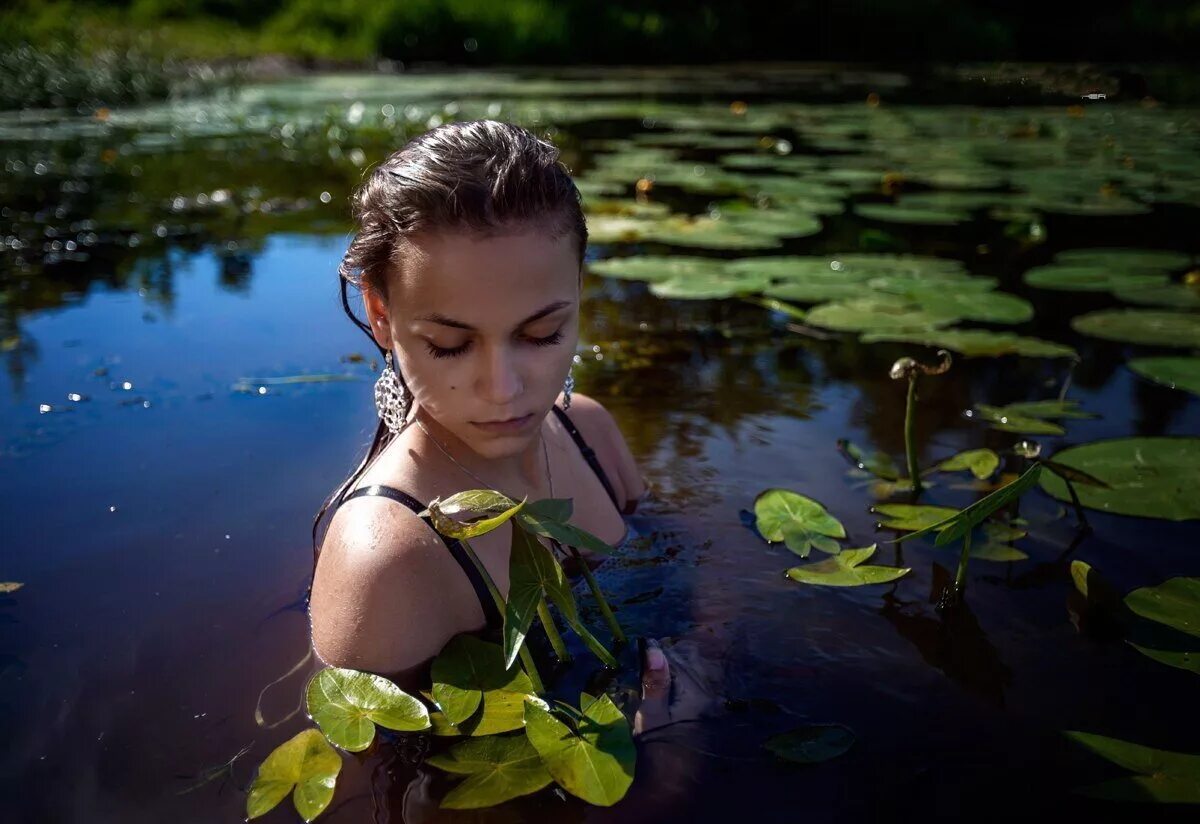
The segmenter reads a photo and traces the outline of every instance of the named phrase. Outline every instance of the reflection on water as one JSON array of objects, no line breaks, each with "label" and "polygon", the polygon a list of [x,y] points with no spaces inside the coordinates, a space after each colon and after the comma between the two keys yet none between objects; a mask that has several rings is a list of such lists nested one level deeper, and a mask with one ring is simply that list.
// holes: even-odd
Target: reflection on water
[{"label": "reflection on water", "polygon": [[[357,87],[334,77],[248,90],[237,103],[159,107],[67,121],[25,113],[0,118],[6,174],[0,181],[0,347],[8,378],[0,383],[0,487],[5,529],[0,578],[27,584],[0,599],[0,724],[8,734],[0,765],[4,820],[236,820],[253,766],[301,724],[297,718],[265,731],[252,718],[259,690],[290,671],[306,650],[310,515],[351,467],[373,429],[374,350],[339,312],[335,270],[346,241],[345,201],[363,168],[422,129],[453,116],[506,116],[552,129],[584,180],[603,144],[671,126],[728,138],[786,140],[825,171],[840,157],[847,182],[887,155],[919,176],[937,171],[893,152],[924,147],[959,178],[912,184],[916,192],[954,188],[981,168],[963,159],[976,146],[1017,177],[1097,145],[1053,90],[1021,111],[932,105],[966,100],[962,86],[923,89],[900,76],[789,71],[729,75],[616,72],[604,81],[482,75],[468,98],[461,78],[363,78]],[[874,498],[847,474],[836,439],[902,454],[903,388],[886,377],[889,364],[915,347],[863,344],[850,335],[798,335],[784,319],[743,301],[658,300],[644,283],[587,276],[578,382],[616,415],[656,494],[635,522],[646,538],[597,572],[628,633],[669,639],[717,699],[710,718],[643,746],[644,772],[626,804],[606,811],[551,799],[531,800],[520,815],[542,820],[729,820],[751,811],[761,821],[947,818],[974,809],[1105,813],[1067,790],[1101,779],[1098,765],[1062,741],[1060,729],[1087,729],[1180,751],[1195,751],[1196,719],[1162,709],[1188,706],[1195,685],[1111,637],[1078,634],[1067,607],[1070,559],[1088,560],[1123,590],[1198,571],[1194,525],[1092,515],[1096,534],[1081,537],[1060,505],[1038,492],[1021,503],[1035,528],[1020,563],[973,562],[966,608],[942,615],[930,601],[956,557],[925,542],[903,545],[903,563],[914,571],[895,586],[829,592],[784,581],[791,554],[764,544],[738,520],[760,489],[779,485],[814,495],[843,520],[855,547],[879,541],[881,564],[902,560],[867,510]],[[1024,333],[1074,345],[1082,360],[960,359],[949,375],[922,383],[918,436],[924,461],[967,446],[1006,447],[1012,439],[962,417],[969,406],[1055,396],[1070,375],[1071,395],[1102,417],[1071,422],[1068,439],[1044,439],[1048,448],[1124,434],[1200,434],[1200,406],[1194,397],[1140,380],[1123,366],[1130,348],[1076,335],[1069,318],[1114,303],[1108,295],[1035,291],[1018,276],[1060,249],[1097,244],[1191,249],[1199,177],[1181,158],[1196,146],[1195,112],[1115,103],[1103,112],[1147,130],[1113,133],[1146,162],[1089,154],[1093,166],[1119,165],[1123,196],[1151,206],[1108,215],[1075,191],[1071,208],[1007,221],[980,212],[951,227],[870,224],[849,210],[824,215],[820,233],[787,241],[774,253],[813,254],[874,250],[953,257],[1036,304]],[[382,755],[348,757],[328,821],[398,818],[403,801]],[[806,771],[765,758],[757,743],[806,721],[838,721],[856,729],[858,745],[844,758]],[[698,213],[727,196],[685,179],[653,189],[655,201]],[[304,671],[286,677],[263,697],[264,717],[278,721],[296,708]],[[679,157],[707,169],[734,143],[692,136]],[[848,204],[888,197],[877,180],[840,189]],[[966,504],[974,493],[945,484],[932,490],[935,503]],[[859,120],[868,90],[886,100],[868,129]],[[746,120],[730,120],[730,100],[749,101]],[[521,820],[513,808],[478,816],[487,821]],[[737,255],[645,244],[645,251]],[[1049,148],[1033,139],[1041,131],[1063,130]],[[591,260],[626,251],[595,244]],[[1035,126],[1010,129],[1017,114]]]}]

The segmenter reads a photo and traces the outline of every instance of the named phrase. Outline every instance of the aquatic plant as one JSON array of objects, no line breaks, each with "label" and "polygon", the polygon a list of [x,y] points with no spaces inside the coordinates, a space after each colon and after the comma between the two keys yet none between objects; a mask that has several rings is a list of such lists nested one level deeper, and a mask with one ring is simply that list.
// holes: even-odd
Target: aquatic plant
[{"label": "aquatic plant", "polygon": [[933,366],[925,366],[909,356],[902,358],[893,363],[888,376],[893,380],[906,380],[907,384],[904,431],[908,476],[913,496],[919,495],[922,488],[915,439],[917,386],[918,376],[922,374],[929,376],[943,374],[950,369],[952,362],[951,354],[943,349],[938,351],[940,362]]}]

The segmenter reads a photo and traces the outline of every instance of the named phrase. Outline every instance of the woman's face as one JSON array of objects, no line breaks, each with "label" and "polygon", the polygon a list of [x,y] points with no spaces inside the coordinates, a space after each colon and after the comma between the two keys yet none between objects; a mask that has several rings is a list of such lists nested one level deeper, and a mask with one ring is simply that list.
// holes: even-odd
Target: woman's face
[{"label": "woman's face", "polygon": [[419,407],[482,457],[494,458],[515,455],[527,447],[562,388],[578,341],[580,274],[574,239],[568,234],[552,239],[545,230],[532,226],[514,228],[513,233],[488,237],[456,232],[426,233],[408,240],[402,270],[391,273],[387,302],[378,293],[366,292],[368,318],[377,341],[397,354],[399,368]]}]

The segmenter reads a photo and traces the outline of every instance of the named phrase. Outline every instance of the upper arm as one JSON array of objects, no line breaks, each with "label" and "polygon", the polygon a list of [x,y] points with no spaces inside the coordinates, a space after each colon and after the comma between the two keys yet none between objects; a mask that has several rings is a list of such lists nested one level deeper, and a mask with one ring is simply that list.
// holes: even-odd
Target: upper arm
[{"label": "upper arm", "polygon": [[412,512],[383,498],[368,497],[345,503],[335,515],[324,540],[314,576],[310,610],[314,650],[326,664],[386,674],[409,671],[435,656],[454,634],[475,628],[462,606],[473,602],[452,591],[461,584],[447,567],[448,552],[438,536]]},{"label": "upper arm", "polygon": [[645,483],[630,449],[616,422],[608,411],[597,401],[587,396],[576,393],[572,397],[572,404],[569,413],[572,420],[590,446],[594,449],[623,507],[630,501],[640,498],[645,490]]}]

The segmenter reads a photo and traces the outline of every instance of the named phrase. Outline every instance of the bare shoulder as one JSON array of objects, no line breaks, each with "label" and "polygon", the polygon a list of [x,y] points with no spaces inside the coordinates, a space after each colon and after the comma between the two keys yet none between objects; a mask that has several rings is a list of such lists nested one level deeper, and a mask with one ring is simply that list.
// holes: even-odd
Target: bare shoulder
[{"label": "bare shoulder", "polygon": [[628,445],[614,418],[600,402],[588,396],[575,393],[568,413],[572,421],[590,446],[594,449],[601,464],[613,483],[618,495],[630,502],[639,498],[645,490],[644,480]]},{"label": "bare shoulder", "polygon": [[477,617],[470,612],[474,599],[448,591],[462,585],[461,576],[438,536],[409,509],[385,498],[368,496],[347,501],[336,512],[323,541],[315,571],[310,606],[314,650],[327,664],[389,674],[411,670],[437,654],[449,639],[460,632],[470,630]]}]

